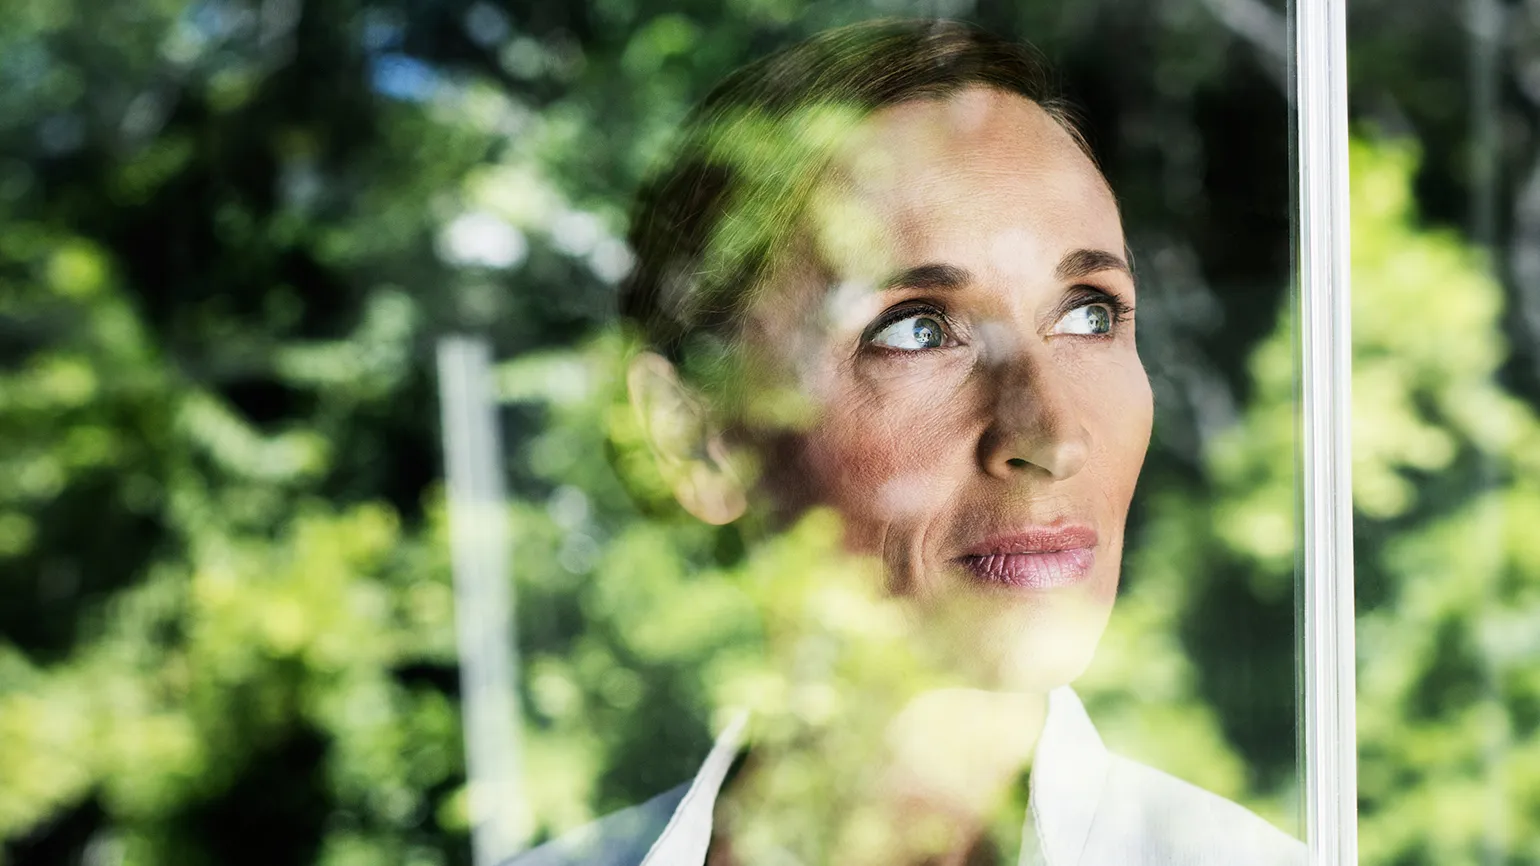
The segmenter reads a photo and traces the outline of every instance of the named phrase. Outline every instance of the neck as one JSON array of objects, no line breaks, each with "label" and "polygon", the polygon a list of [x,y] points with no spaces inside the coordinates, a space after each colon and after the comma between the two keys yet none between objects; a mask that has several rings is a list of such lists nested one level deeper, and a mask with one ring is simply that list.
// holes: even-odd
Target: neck
[{"label": "neck", "polygon": [[[731,852],[749,837],[804,840],[820,851],[805,851],[819,861],[864,864],[951,862],[977,844],[999,819],[1019,826],[1025,814],[1025,779],[1047,716],[1047,695],[943,688],[918,695],[876,729],[858,735],[846,728],[833,744],[818,737],[781,739],[782,747],[756,748],[748,764],[728,784],[720,811],[712,863],[733,863]],[[869,747],[853,749],[849,745],[862,740]]]},{"label": "neck", "polygon": [[1046,718],[1047,695],[948,688],[920,695],[888,726],[887,739],[891,752],[887,775],[893,789],[960,815],[985,815],[1000,795],[1028,770]]}]

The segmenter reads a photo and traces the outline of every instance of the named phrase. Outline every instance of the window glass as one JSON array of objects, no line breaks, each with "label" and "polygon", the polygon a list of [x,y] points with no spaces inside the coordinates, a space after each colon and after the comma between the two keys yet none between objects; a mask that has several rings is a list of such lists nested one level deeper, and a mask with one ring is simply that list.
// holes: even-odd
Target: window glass
[{"label": "window glass", "polygon": [[1354,120],[1352,163],[1354,482],[1358,584],[1360,849],[1363,863],[1516,862],[1533,857],[1537,837],[1527,758],[1535,742],[1534,555],[1528,516],[1536,501],[1531,446],[1537,427],[1534,323],[1535,227],[1532,48],[1536,29],[1533,4],[1474,2],[1422,9],[1405,18],[1378,3],[1353,3],[1348,34]]},{"label": "window glass", "polygon": [[[1137,278],[1138,353],[1155,395],[1152,437],[1128,518],[1121,584],[1110,621],[1075,689],[1111,750],[1236,802],[1299,836],[1295,642],[1297,388],[1290,243],[1291,181],[1287,23],[1283,9],[1193,6],[1155,11],[1039,7],[1023,11],[951,10],[956,16],[1041,49],[1114,193]],[[593,341],[505,361],[498,374],[514,412],[545,412],[512,462],[537,476],[525,490],[529,511],[513,542],[525,696],[529,796],[537,842],[695,778],[717,734],[748,705],[755,745],[724,788],[718,843],[736,782],[782,784],[743,819],[751,845],[756,817],[771,816],[772,845],[815,860],[843,844],[826,819],[894,783],[862,780],[902,731],[878,723],[910,706],[893,696],[954,673],[952,658],[933,670],[914,648],[913,622],[897,641],[847,579],[876,563],[894,588],[892,559],[849,563],[823,524],[710,528],[679,510],[680,487],[712,483],[709,449],[661,460],[701,463],[699,480],[661,463],[634,403],[611,325],[613,295],[598,292],[590,315],[603,324]],[[567,186],[528,230],[559,249],[574,196],[605,215],[613,238],[625,233],[633,187],[678,158],[681,118],[730,69],[813,34],[896,10],[833,6],[781,17],[681,15],[616,23],[628,45],[615,74],[597,77],[622,93],[601,95],[588,80],[565,91],[566,106],[596,127],[631,111],[645,134],[620,136],[631,175],[600,190],[590,168],[605,140],[522,157]],[[988,434],[936,420],[973,411],[938,369],[905,360],[939,390],[904,417],[884,413],[902,390],[847,391],[871,440],[820,444],[845,462],[806,466],[801,451],[773,451],[769,467],[836,474],[872,504],[843,502],[841,531],[894,501],[943,513],[977,491],[948,489],[947,462],[989,447]],[[807,398],[829,382],[803,377],[789,395],[759,384],[735,396],[780,433],[848,421],[836,405]],[[946,349],[948,320],[923,307],[869,329],[898,347]],[[1123,414],[1090,434],[1100,484],[1111,485],[1120,432],[1141,420],[1110,392],[1103,396]],[[955,695],[947,709],[910,720],[925,739],[946,740],[965,714],[988,715]],[[761,323],[807,367],[820,363],[808,334],[772,330],[811,314],[798,306]],[[1020,846],[1021,803],[987,814],[985,836]],[[862,311],[859,280],[833,281],[822,315],[842,301]],[[663,32],[683,46],[644,65],[635,58]],[[795,741],[800,733],[848,726],[856,737]],[[595,391],[561,400],[580,368]],[[985,213],[975,231],[994,232],[1016,216]],[[882,135],[860,147],[897,160]],[[965,764],[944,742],[928,760]],[[1003,385],[1048,401],[1027,379]],[[544,290],[528,271],[515,279],[530,293]],[[1055,488],[1027,480],[1025,500]],[[963,620],[987,630],[990,611]],[[615,472],[628,495],[615,495],[608,472]],[[623,296],[636,272],[616,280]],[[845,243],[882,245],[863,235]]]},{"label": "window glass", "polygon": [[[1273,0],[980,3],[594,0],[588,3],[189,0],[128,4],[20,0],[0,24],[0,589],[0,860],[24,864],[493,863],[553,842],[581,858],[661,850],[656,862],[1020,862],[1286,859],[1301,851],[1296,650],[1299,426],[1289,20]],[[1361,124],[1354,146],[1356,488],[1361,528],[1365,860],[1522,849],[1521,812],[1472,807],[1463,823],[1432,819],[1449,790],[1492,791],[1524,749],[1523,474],[1528,393],[1523,307],[1523,52],[1419,15],[1473,53],[1470,115],[1449,113],[1449,89],[1371,3],[1354,26]]]}]

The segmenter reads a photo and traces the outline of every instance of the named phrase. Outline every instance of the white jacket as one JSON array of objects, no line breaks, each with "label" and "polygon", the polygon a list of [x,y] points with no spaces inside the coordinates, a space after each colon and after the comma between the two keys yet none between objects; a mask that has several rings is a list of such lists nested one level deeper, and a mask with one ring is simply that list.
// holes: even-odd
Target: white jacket
[{"label": "white jacket", "polygon": [[[1307,861],[1304,845],[1239,805],[1162,772],[1108,752],[1075,693],[1066,686],[1050,693],[1047,719],[1034,755],[1019,866],[1229,866],[1243,864],[1300,866]],[[575,833],[514,858],[507,866],[704,866],[711,838],[715,802],[726,775],[741,746],[745,718],[740,718],[722,734],[693,780],[642,805],[611,815]]]}]

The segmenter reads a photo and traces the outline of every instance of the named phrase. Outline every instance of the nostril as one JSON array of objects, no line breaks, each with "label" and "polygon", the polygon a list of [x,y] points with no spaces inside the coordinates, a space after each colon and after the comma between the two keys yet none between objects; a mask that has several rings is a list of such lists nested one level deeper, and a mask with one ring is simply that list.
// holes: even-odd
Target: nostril
[{"label": "nostril", "polygon": [[1022,458],[1010,458],[1005,462],[1012,467],[1019,468],[1028,465],[1028,461]]}]

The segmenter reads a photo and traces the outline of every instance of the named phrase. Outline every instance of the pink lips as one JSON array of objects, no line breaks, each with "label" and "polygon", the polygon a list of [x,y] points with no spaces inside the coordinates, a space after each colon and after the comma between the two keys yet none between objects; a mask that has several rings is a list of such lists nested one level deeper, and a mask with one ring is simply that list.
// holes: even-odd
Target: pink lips
[{"label": "pink lips", "polygon": [[1047,589],[1075,584],[1087,576],[1093,563],[1097,536],[1094,530],[1080,525],[1031,527],[1024,531],[994,536],[975,546],[957,560],[980,582],[991,585],[1027,589]]}]

